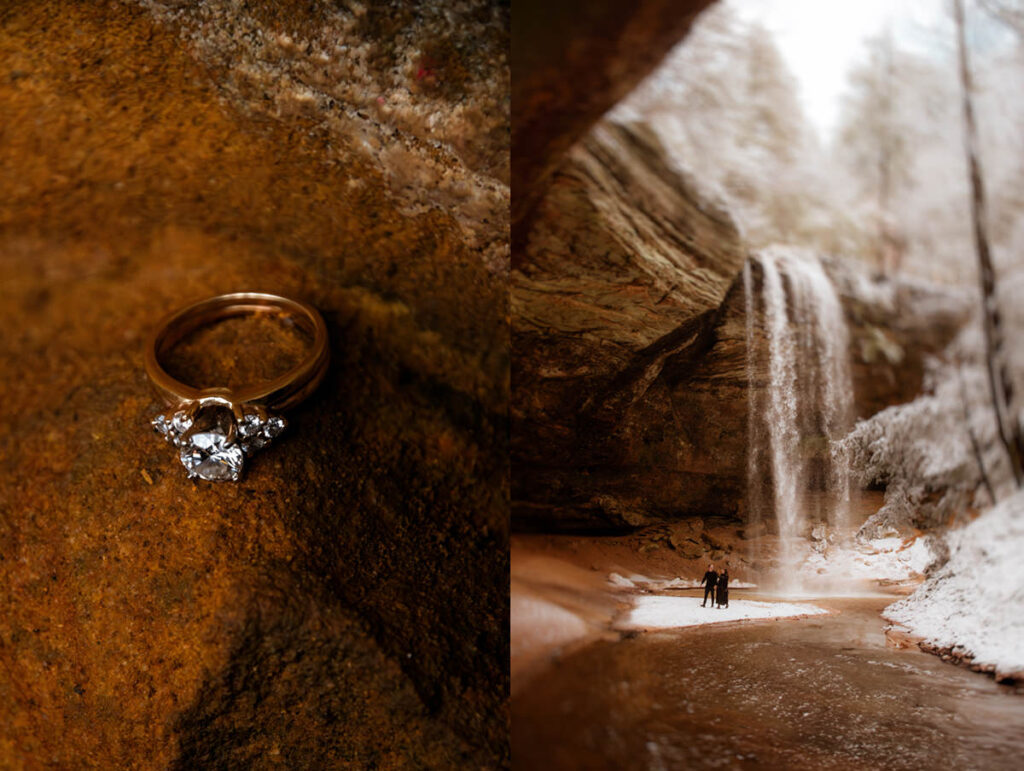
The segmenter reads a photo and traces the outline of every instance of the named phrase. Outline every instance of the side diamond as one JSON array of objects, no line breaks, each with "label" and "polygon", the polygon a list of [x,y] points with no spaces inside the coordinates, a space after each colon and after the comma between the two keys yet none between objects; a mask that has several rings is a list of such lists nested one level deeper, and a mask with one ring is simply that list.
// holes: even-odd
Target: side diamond
[{"label": "side diamond", "polygon": [[241,446],[246,453],[250,454],[256,450],[266,446],[267,440],[264,435],[264,426],[258,415],[252,413],[245,416],[242,421],[238,426],[238,430],[241,440]]},{"label": "side diamond", "polygon": [[193,426],[193,419],[183,410],[170,415],[159,414],[151,420],[152,427],[169,442],[177,447],[181,446],[182,436]]},{"label": "side diamond", "polygon": [[258,415],[253,412],[244,416],[242,422],[238,424],[238,433],[244,438],[248,438],[259,434],[261,431],[262,424]]},{"label": "side diamond", "polygon": [[269,441],[277,437],[285,430],[287,423],[285,419],[280,417],[271,417],[264,426],[264,434]]},{"label": "side diamond", "polygon": [[287,424],[284,419],[276,416],[263,420],[255,413],[246,414],[238,426],[238,431],[242,448],[248,455],[266,446],[283,431]]},{"label": "side diamond", "polygon": [[155,430],[170,441],[172,437],[173,429],[170,423],[165,416],[161,414],[151,420],[151,424]]}]

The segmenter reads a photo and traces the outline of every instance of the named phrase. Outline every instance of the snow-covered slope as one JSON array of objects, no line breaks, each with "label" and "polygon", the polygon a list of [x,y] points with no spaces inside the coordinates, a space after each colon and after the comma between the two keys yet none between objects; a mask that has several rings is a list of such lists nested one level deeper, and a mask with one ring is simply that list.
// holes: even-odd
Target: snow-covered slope
[{"label": "snow-covered slope", "polygon": [[947,563],[933,574],[913,595],[887,608],[884,616],[904,626],[936,649],[949,649],[953,656],[969,661],[976,666],[994,671],[997,678],[1024,679],[1024,494],[1023,490],[1004,500],[965,528],[948,534],[950,557]]}]

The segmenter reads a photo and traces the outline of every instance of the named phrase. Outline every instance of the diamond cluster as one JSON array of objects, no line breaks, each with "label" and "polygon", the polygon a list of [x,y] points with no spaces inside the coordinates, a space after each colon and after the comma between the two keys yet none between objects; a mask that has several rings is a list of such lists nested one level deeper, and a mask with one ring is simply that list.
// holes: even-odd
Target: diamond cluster
[{"label": "diamond cluster", "polygon": [[283,432],[287,424],[283,418],[276,416],[264,416],[252,411],[244,412],[241,420],[237,422],[230,408],[219,404],[202,406],[193,416],[184,410],[173,413],[158,415],[151,421],[154,429],[179,450],[179,456],[190,478],[200,478],[212,481],[236,481],[241,477],[245,457],[264,447]]},{"label": "diamond cluster", "polygon": [[287,424],[283,418],[276,416],[269,417],[264,420],[254,413],[245,414],[242,421],[237,426],[238,434],[243,451],[248,455],[264,447],[284,431]]}]

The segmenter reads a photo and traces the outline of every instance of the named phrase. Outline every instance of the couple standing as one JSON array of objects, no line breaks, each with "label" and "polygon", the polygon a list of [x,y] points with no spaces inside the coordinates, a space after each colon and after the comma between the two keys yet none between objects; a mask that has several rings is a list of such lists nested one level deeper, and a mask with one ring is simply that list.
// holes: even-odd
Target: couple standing
[{"label": "couple standing", "polygon": [[715,607],[717,599],[717,607],[728,607],[728,585],[729,577],[727,566],[720,573],[714,570],[714,564],[709,564],[708,569],[703,578],[699,586],[705,586],[704,602],[701,607],[705,607],[710,594],[712,607]]}]

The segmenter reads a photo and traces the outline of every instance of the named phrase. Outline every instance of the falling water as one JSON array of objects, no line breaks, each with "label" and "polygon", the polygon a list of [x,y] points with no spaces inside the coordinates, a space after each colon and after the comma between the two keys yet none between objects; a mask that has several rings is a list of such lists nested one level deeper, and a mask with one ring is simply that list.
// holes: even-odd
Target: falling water
[{"label": "falling water", "polygon": [[[762,252],[757,258],[761,276],[760,299],[756,295],[752,264],[748,263],[744,271],[747,317],[747,364],[750,387],[748,480],[751,522],[764,521],[767,507],[763,487],[770,481],[772,493],[770,504],[779,537],[780,589],[789,594],[800,590],[796,567],[801,541],[812,522],[826,523],[832,536],[847,532],[849,524],[850,490],[847,460],[837,451],[835,441],[845,435],[852,423],[852,386],[848,358],[849,336],[836,291],[817,259],[801,253],[774,251]],[[758,311],[768,344],[758,346]]]}]

